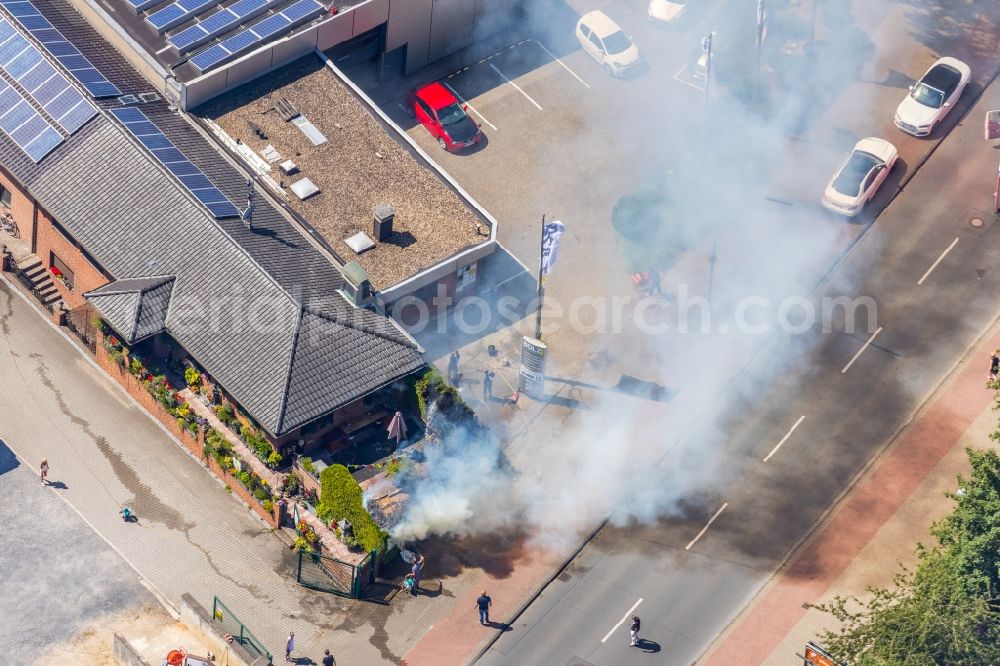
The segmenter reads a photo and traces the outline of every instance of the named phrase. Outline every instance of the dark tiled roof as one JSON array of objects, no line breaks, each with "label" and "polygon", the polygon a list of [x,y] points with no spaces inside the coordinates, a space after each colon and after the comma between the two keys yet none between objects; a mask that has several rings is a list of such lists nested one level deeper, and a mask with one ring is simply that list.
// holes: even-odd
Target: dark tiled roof
[{"label": "dark tiled roof", "polygon": [[[261,192],[258,196],[252,232],[239,220],[215,220],[145,150],[111,118],[101,113],[35,166],[0,132],[1,162],[117,282],[90,294],[92,301],[120,334],[135,337],[155,329],[162,314],[166,331],[269,432],[280,435],[402,376],[422,365],[421,349],[390,321],[369,311],[353,309],[337,292],[343,281],[338,269],[297,232]],[[193,127],[161,101],[140,107],[181,151],[198,166],[232,200],[240,204],[245,196],[245,177]],[[118,77],[117,55],[78,15],[73,23],[68,6],[57,0],[45,0],[37,6],[55,23],[60,17],[75,26],[71,35],[79,49],[114,83],[127,92],[134,72]],[[149,279],[166,274],[175,276],[168,293]]]}]

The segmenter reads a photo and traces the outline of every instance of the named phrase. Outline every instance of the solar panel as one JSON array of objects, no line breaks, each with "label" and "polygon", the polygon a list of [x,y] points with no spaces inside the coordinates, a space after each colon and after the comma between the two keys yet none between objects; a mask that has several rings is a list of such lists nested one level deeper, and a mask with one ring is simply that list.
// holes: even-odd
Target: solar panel
[{"label": "solar panel", "polygon": [[172,28],[185,22],[209,8],[217,5],[219,0],[178,0],[148,16],[145,20],[161,34]]},{"label": "solar panel", "polygon": [[218,35],[233,29],[242,22],[247,21],[266,11],[269,7],[279,4],[285,0],[239,0],[232,5],[203,19],[197,24],[183,30],[168,39],[169,43],[175,47],[180,53],[184,53]]},{"label": "solar panel", "polygon": [[214,45],[192,57],[189,61],[202,72],[251,47],[300,23],[324,11],[324,6],[317,0],[298,0],[277,13],[269,16],[244,30],[235,33],[218,44]]},{"label": "solar panel", "polygon": [[[16,31],[6,19],[0,16],[0,33],[10,35],[0,48],[0,68],[26,90],[44,110],[51,117],[71,135],[98,112],[66,78],[47,62],[37,48]],[[13,49],[6,49],[11,43],[19,46],[23,43],[24,48],[16,54],[10,54]]]},{"label": "solar panel", "polygon": [[[121,91],[106,79],[78,49],[61,34],[38,10],[29,0],[0,0],[0,5],[12,13],[17,21],[42,44],[44,48],[58,60],[84,87],[95,98],[115,96],[121,95]],[[18,38],[25,39],[18,34]]]},{"label": "solar panel", "polygon": [[129,132],[147,148],[152,156],[177,177],[181,184],[217,218],[238,217],[241,213],[228,199],[204,174],[200,169],[184,156],[182,152],[155,126],[141,110],[132,107],[109,110]]},{"label": "solar panel", "polygon": [[128,4],[138,13],[146,9],[162,2],[162,0],[127,0]]},{"label": "solar panel", "polygon": [[0,79],[0,128],[36,163],[64,141],[63,136],[44,118],[32,107],[19,91],[4,80]]}]

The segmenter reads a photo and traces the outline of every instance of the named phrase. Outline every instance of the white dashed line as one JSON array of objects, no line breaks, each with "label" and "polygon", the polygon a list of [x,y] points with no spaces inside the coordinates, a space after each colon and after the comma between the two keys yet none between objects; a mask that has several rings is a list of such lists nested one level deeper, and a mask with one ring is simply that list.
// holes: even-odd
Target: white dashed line
[{"label": "white dashed line", "polygon": [[954,247],[959,242],[959,237],[956,237],[948,247],[943,252],[924,274],[917,283],[918,286],[922,284],[931,273]]},{"label": "white dashed line", "polygon": [[495,132],[498,128],[490,122],[474,107],[466,100],[462,98],[459,94],[451,85],[443,81],[441,83],[450,91],[451,91],[460,102],[468,106],[468,108],[474,112],[482,121],[488,125],[489,125]]},{"label": "white dashed line", "polygon": [[711,525],[727,507],[729,503],[725,502],[711,518],[698,534],[685,548],[686,551],[691,549],[696,542],[702,537]]},{"label": "white dashed line", "polygon": [[799,418],[784,437],[779,442],[765,458],[763,458],[762,462],[767,462],[779,449],[791,436],[798,427],[804,421],[805,415],[799,417]]},{"label": "white dashed line", "polygon": [[856,353],[842,370],[841,373],[844,374],[870,345],[878,334],[883,330],[880,326],[864,344],[860,350]]},{"label": "white dashed line", "polygon": [[519,86],[502,73],[493,63],[489,63],[490,67],[508,83],[521,93],[525,97],[539,110],[543,110],[541,106],[532,98]]},{"label": "white dashed line", "polygon": [[589,89],[591,87],[586,82],[571,69],[559,58],[550,51],[542,44],[535,39],[535,43],[548,55],[559,64],[577,80],[582,84]]},{"label": "white dashed line", "polygon": [[611,636],[629,617],[642,602],[643,598],[640,598],[625,614],[619,622],[615,624],[601,641],[601,643],[605,643]]}]

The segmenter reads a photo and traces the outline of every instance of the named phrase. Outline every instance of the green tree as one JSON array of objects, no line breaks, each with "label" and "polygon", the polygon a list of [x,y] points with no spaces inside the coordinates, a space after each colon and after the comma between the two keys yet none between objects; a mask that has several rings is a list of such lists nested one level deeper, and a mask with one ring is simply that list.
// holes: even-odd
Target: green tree
[{"label": "green tree", "polygon": [[385,549],[387,534],[379,528],[363,505],[363,493],[360,486],[344,465],[332,465],[325,468],[320,474],[321,489],[319,502],[317,506],[317,515],[327,523],[348,519],[352,527],[355,539],[366,552]]}]

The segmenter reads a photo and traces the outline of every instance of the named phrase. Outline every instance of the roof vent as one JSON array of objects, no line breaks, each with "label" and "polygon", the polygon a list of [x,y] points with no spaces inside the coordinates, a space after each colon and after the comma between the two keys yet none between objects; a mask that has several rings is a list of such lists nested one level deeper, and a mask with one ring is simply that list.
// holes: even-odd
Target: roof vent
[{"label": "roof vent", "polygon": [[345,240],[346,243],[355,253],[359,254],[374,247],[375,243],[363,232],[358,232]]},{"label": "roof vent", "polygon": [[160,96],[155,92],[148,92],[144,93],[140,93],[139,97],[143,103],[147,103],[159,100]]},{"label": "roof vent", "polygon": [[123,105],[134,104],[140,102],[139,98],[132,94],[123,95],[118,97],[118,101]]},{"label": "roof vent", "polygon": [[380,242],[385,242],[393,235],[393,225],[395,212],[393,207],[386,203],[382,203],[375,207],[373,214],[373,229],[375,239]]},{"label": "roof vent", "polygon": [[366,271],[356,262],[348,262],[342,269],[344,280],[342,292],[355,307],[364,307],[370,304],[372,296],[372,292],[370,278]]}]

